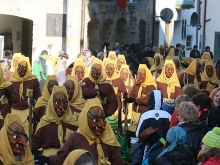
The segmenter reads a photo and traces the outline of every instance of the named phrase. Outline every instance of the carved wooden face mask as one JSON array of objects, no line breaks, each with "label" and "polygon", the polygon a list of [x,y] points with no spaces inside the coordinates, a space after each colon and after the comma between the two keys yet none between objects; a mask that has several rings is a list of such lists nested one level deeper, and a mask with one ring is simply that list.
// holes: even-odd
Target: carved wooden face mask
[{"label": "carved wooden face mask", "polygon": [[91,75],[94,80],[98,80],[101,74],[101,69],[102,69],[100,64],[95,63],[95,64],[92,65],[91,70]]},{"label": "carved wooden face mask", "polygon": [[136,84],[140,84],[144,82],[146,78],[146,72],[144,68],[140,68],[139,70],[138,68],[136,80]]},{"label": "carved wooden face mask", "polygon": [[206,68],[206,73],[208,77],[212,77],[214,72],[214,70],[212,66],[211,65],[207,65]]},{"label": "carved wooden face mask", "polygon": [[82,66],[76,66],[75,70],[75,74],[77,77],[79,82],[81,82],[83,80],[84,76],[84,70]]},{"label": "carved wooden face mask", "polygon": [[160,63],[160,57],[156,56],[155,60],[155,64],[157,67]]},{"label": "carved wooden face mask", "polygon": [[120,77],[123,81],[126,81],[128,77],[129,72],[127,68],[123,68],[122,70],[121,68]]},{"label": "carved wooden face mask", "polygon": [[24,77],[27,71],[28,67],[28,65],[26,61],[22,61],[18,63],[18,66],[17,71],[20,77]]},{"label": "carved wooden face mask", "polygon": [[7,132],[9,143],[11,147],[12,151],[14,155],[21,155],[24,151],[26,147],[27,149],[27,144],[26,144],[28,140],[27,134],[24,131],[24,129],[19,123],[15,122],[11,124],[10,124],[8,128]]},{"label": "carved wooden face mask", "polygon": [[196,65],[196,75],[199,75],[202,71],[202,64],[198,62]]},{"label": "carved wooden face mask", "polygon": [[65,114],[68,104],[68,100],[66,96],[63,92],[58,92],[54,94],[53,99],[54,108],[58,116],[61,117]]},{"label": "carved wooden face mask", "polygon": [[106,73],[109,78],[113,76],[115,69],[114,64],[110,63],[108,64],[107,64],[105,69]]},{"label": "carved wooden face mask", "polygon": [[19,61],[19,57],[15,57],[13,60],[13,65],[14,69],[16,69],[18,65]]},{"label": "carved wooden face mask", "polygon": [[50,80],[47,85],[47,88],[50,95],[51,95],[52,91],[54,85],[57,85],[58,87],[58,82],[55,80]]},{"label": "carved wooden face mask", "polygon": [[106,125],[106,121],[105,120],[106,116],[103,110],[99,107],[91,107],[88,112],[87,115],[87,117],[88,125],[90,129],[93,133],[94,135],[98,136],[102,135],[105,130]]},{"label": "carved wooden face mask", "polygon": [[165,67],[165,74],[167,78],[169,78],[173,75],[174,71],[174,66],[171,64],[167,64]]},{"label": "carved wooden face mask", "polygon": [[117,61],[117,66],[119,71],[121,68],[122,64],[125,64],[125,60],[123,58],[119,58]]},{"label": "carved wooden face mask", "polygon": [[63,84],[66,88],[66,90],[69,98],[69,102],[72,98],[74,93],[74,82],[72,80],[68,80]]},{"label": "carved wooden face mask", "polygon": [[173,60],[177,70],[178,68],[179,70],[180,64],[179,60],[175,59]]}]

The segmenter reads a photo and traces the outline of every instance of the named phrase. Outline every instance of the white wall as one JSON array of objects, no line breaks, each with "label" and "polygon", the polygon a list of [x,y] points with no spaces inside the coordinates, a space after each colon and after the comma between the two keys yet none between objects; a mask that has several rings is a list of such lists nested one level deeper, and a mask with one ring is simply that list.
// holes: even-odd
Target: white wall
[{"label": "white wall", "polygon": [[[210,48],[214,55],[215,57],[214,51],[215,33],[216,32],[220,32],[220,22],[219,15],[220,1],[218,0],[207,0],[206,18],[206,20],[209,20],[206,23],[206,34],[205,32],[206,38],[206,42],[205,46],[210,46]],[[201,34],[203,34],[204,26],[203,28],[204,18],[204,10],[205,0],[202,0],[202,8],[201,23],[202,27],[201,30]],[[218,55],[219,57],[220,59],[220,55]]]},{"label": "white wall", "polygon": [[[46,36],[46,17],[47,13],[58,14],[66,14],[65,12],[67,7],[65,2],[68,0],[58,0],[54,1],[48,0],[49,1],[35,0],[9,0],[11,1],[5,0],[0,0],[0,15],[2,14],[21,17],[21,18],[25,18],[33,21],[33,34],[32,57],[32,62],[37,58],[42,50],[46,50],[54,56],[57,56],[57,52],[62,49],[62,43],[66,43],[66,39],[61,37],[52,37]],[[79,52],[79,40],[80,42],[78,27],[81,27],[80,20],[81,16],[75,13],[80,13],[82,7],[77,4],[81,4],[82,0],[74,0],[72,13],[73,15],[72,20],[73,24],[72,27],[73,38],[68,38],[69,47],[70,45],[76,53],[72,54],[76,56]],[[14,28],[21,28],[20,22],[15,22],[12,20],[8,21],[5,25],[6,26],[10,24],[15,24]],[[17,51],[17,47],[20,47],[20,43],[16,44],[14,43],[15,48]],[[0,17],[1,23],[2,27],[2,19]],[[8,30],[14,30],[12,29],[5,29]],[[72,57],[69,58],[72,59]]]},{"label": "white wall", "polygon": [[[176,0],[169,0],[169,4],[168,1],[161,0],[157,0],[156,3],[156,16],[160,16],[160,13],[162,9],[166,8],[170,8],[173,12],[173,19],[170,21],[172,22],[171,25],[173,37],[171,44],[175,47],[177,42],[181,43],[182,45],[186,45],[186,38],[182,38],[182,19],[187,19],[187,25],[191,24],[190,23],[190,19],[191,15],[193,12],[197,12],[197,4],[195,1],[195,8],[188,9],[182,10],[176,10],[175,6],[176,4]],[[164,45],[165,24],[165,22],[160,18],[155,18],[157,19],[155,20],[160,22],[159,35],[159,45]],[[187,26],[186,29],[186,35],[193,35],[192,46],[196,44],[196,27]],[[186,54],[186,56],[188,56],[190,52],[190,50],[186,50],[185,48]]]}]

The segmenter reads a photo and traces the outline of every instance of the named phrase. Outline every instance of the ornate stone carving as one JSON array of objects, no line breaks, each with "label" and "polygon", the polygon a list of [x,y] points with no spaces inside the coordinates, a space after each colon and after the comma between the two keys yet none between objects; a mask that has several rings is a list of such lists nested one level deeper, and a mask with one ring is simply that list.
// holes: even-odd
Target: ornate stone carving
[{"label": "ornate stone carving", "polygon": [[66,14],[47,14],[47,19],[46,36],[61,37],[66,37]]}]

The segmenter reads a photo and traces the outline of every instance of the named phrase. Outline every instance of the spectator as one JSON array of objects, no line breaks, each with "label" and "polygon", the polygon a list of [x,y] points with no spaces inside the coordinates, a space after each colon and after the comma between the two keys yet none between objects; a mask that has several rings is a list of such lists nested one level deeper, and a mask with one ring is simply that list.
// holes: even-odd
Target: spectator
[{"label": "spectator", "polygon": [[200,53],[198,50],[198,46],[196,45],[194,45],[193,48],[190,53],[190,57],[193,58],[201,58]]},{"label": "spectator", "polygon": [[43,92],[43,90],[45,83],[46,78],[48,74],[48,69],[46,63],[46,59],[48,56],[48,52],[45,50],[43,50],[38,58],[39,59],[35,61],[34,64],[33,70],[34,74],[37,78],[39,82],[40,86],[41,92]]},{"label": "spectator", "polygon": [[67,65],[66,64],[69,57],[68,54],[64,54],[66,53],[62,54],[59,58],[57,62],[56,73],[59,74],[59,73],[64,71],[64,73],[67,68]]},{"label": "spectator", "polygon": [[180,43],[177,43],[176,46],[175,52],[175,56],[178,56],[180,60],[181,62],[182,60],[182,55],[183,51],[182,53],[182,48]]},{"label": "spectator", "polygon": [[191,100],[192,97],[200,92],[200,89],[194,84],[186,84],[182,89],[182,94],[185,94],[189,96]]},{"label": "spectator", "polygon": [[214,57],[212,52],[210,50],[210,46],[206,46],[205,49],[205,51],[201,53],[201,57],[204,52],[209,52],[212,60],[213,60],[213,56]]},{"label": "spectator", "polygon": [[189,164],[192,165],[196,165],[196,163],[195,158],[194,158],[192,153],[189,149],[189,148],[184,145],[186,142],[187,138],[187,134],[184,129],[181,128],[177,126],[170,128],[167,133],[166,139],[166,143],[163,151],[158,157],[155,161],[155,164],[153,165],[172,165],[170,164],[179,165],[185,165]]},{"label": "spectator", "polygon": [[174,113],[175,107],[175,101],[172,99],[166,99],[168,100],[164,100],[162,106],[163,110],[167,112],[171,115],[172,115],[173,111]]},{"label": "spectator", "polygon": [[179,106],[177,115],[179,122],[178,126],[182,128],[186,131],[186,142],[185,144],[193,150],[191,151],[193,151],[195,158],[198,153],[198,152],[201,148],[201,142],[203,137],[203,133],[205,129],[206,125],[205,121],[199,121],[198,116],[198,108],[191,102],[182,102]]},{"label": "spectator", "polygon": [[210,97],[212,101],[212,106],[215,107],[220,108],[220,87],[219,87],[215,89],[211,92]]},{"label": "spectator", "polygon": [[145,50],[145,56],[143,57],[149,57],[154,58],[154,55],[155,53],[152,49],[150,45],[146,45]]},{"label": "spectator", "polygon": [[176,107],[172,115],[170,123],[170,128],[177,125],[179,122],[177,118],[178,111],[180,103],[188,101],[190,101],[190,97],[188,95],[184,94],[183,94],[179,96],[178,96],[175,101]]},{"label": "spectator", "polygon": [[205,134],[206,133],[209,131],[210,131],[215,127],[220,127],[220,111],[217,109],[211,109],[207,115],[206,125],[207,125]]},{"label": "spectator", "polygon": [[204,164],[201,165],[216,165],[220,164],[220,128],[216,127],[215,127],[212,131],[208,132],[204,137],[202,141],[203,142],[202,149],[199,153],[198,156],[198,160]]}]

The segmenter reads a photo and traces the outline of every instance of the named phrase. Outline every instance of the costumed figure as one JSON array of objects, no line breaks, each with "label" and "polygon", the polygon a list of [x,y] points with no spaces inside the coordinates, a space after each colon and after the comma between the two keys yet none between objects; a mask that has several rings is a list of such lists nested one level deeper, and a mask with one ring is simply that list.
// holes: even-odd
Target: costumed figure
[{"label": "costumed figure", "polygon": [[45,163],[53,165],[61,165],[70,152],[77,149],[83,149],[88,151],[92,154],[97,165],[123,165],[123,162],[121,158],[120,151],[120,146],[110,125],[105,120],[106,116],[99,99],[95,98],[93,99],[88,99],[85,104],[84,108],[80,114],[78,122],[79,126],[78,130],[76,132],[72,133],[68,140],[65,143],[59,150],[56,155],[48,157],[40,156],[36,157],[37,164],[42,165]]},{"label": "costumed figure", "polygon": [[109,51],[108,55],[108,59],[109,57],[110,59],[115,61],[117,58],[115,51]]},{"label": "costumed figure", "polygon": [[175,65],[177,75],[178,77],[181,73],[182,74],[183,71],[182,68],[180,60],[178,56],[173,56],[172,58]]},{"label": "costumed figure", "polygon": [[201,78],[200,74],[202,71],[202,67],[201,60],[198,58],[197,58],[182,72],[184,73],[180,74],[179,78],[179,82],[181,86],[181,88],[187,84],[195,84],[199,89],[201,85]]},{"label": "costumed figure", "polygon": [[105,111],[106,116],[110,116],[114,114],[114,113],[117,109],[118,105],[118,102],[113,88],[111,84],[106,80],[107,76],[105,72],[105,70],[102,61],[97,59],[94,59],[89,76],[89,77],[84,79],[81,84],[82,91],[84,99],[94,98],[95,97],[99,97],[103,107],[104,113]]},{"label": "costumed figure", "polygon": [[27,57],[21,57],[20,62],[19,61],[17,70],[14,72],[11,78],[11,81],[14,85],[15,91],[19,93],[20,97],[19,96],[20,101],[16,103],[12,103],[12,107],[11,112],[13,114],[17,114],[20,116],[23,123],[23,127],[24,127],[26,133],[28,133],[28,126],[29,106],[27,101],[29,96],[33,96],[33,99],[36,101],[41,95],[41,93],[38,80],[31,72],[31,66],[29,62],[29,58]]},{"label": "costumed figure", "polygon": [[[121,66],[120,73],[120,77],[124,82],[126,89],[127,94],[128,92],[128,96],[132,90],[133,84],[134,86],[134,81],[135,81],[130,70],[129,69],[129,65],[122,64],[124,65]],[[128,106],[127,109],[128,110],[127,115],[127,120],[130,120],[131,119],[132,111],[132,103],[130,103],[126,106]],[[125,118],[125,115],[126,114],[122,113],[122,122]]]},{"label": "costumed figure", "polygon": [[3,75],[3,71],[0,67],[0,118],[5,118],[8,113],[11,113],[11,108],[12,102],[17,103],[19,100],[19,94],[15,91],[14,86],[11,82],[5,80],[5,79]]},{"label": "costumed figure", "polygon": [[181,90],[178,78],[176,73],[175,66],[173,62],[173,60],[166,60],[165,63],[164,67],[161,74],[156,80],[157,85],[157,89],[161,91],[163,96],[163,98],[164,100],[169,99],[175,99],[181,94]]},{"label": "costumed figure", "polygon": [[79,85],[77,76],[73,76],[67,75],[65,82],[63,85],[67,88],[66,89],[68,96],[70,107],[71,110],[73,114],[76,118],[78,121],[78,117],[83,108],[85,104],[85,101],[82,95],[82,90],[80,84]]},{"label": "costumed figure", "polygon": [[136,81],[133,87],[129,98],[125,98],[126,103],[133,103],[133,110],[132,114],[131,123],[128,129],[132,132],[135,132],[137,125],[139,120],[140,114],[148,110],[148,101],[149,95],[152,91],[156,89],[157,87],[156,83],[150,71],[146,66],[145,64],[140,64],[137,72],[137,76]]},{"label": "costumed figure", "polygon": [[22,122],[18,114],[8,114],[5,119],[4,125],[1,130],[0,133],[0,165],[33,165],[34,161],[29,147],[27,134],[26,134],[22,125]]},{"label": "costumed figure", "polygon": [[158,53],[157,52],[154,56],[154,64],[153,65],[150,69],[152,74],[155,80],[156,79],[159,77],[160,73],[161,74],[164,63],[163,57]]},{"label": "costumed figure", "polygon": [[71,73],[71,76],[77,76],[79,84],[80,83],[81,83],[83,79],[88,77],[88,71],[86,65],[86,63],[80,60],[77,59],[79,58],[77,58],[74,63],[74,66]]},{"label": "costumed figure", "polygon": [[48,105],[46,110],[46,114],[42,117],[38,126],[38,129],[36,133],[33,137],[32,144],[32,152],[33,154],[37,153],[38,149],[43,148],[43,152],[42,155],[47,156],[53,155],[57,153],[57,152],[63,145],[73,132],[77,130],[77,126],[76,119],[72,114],[69,104],[68,97],[66,90],[64,86],[54,86],[53,89],[51,96],[48,102]]},{"label": "costumed figure", "polygon": [[35,105],[33,112],[33,124],[34,122],[33,127],[35,131],[37,124],[38,123],[39,123],[41,118],[45,115],[45,111],[47,107],[52,91],[54,85],[58,85],[57,77],[54,75],[48,75],[46,79],[45,84],[42,95],[43,96],[39,97]]},{"label": "costumed figure", "polygon": [[206,61],[212,62],[212,59],[209,52],[204,52],[201,57],[201,61],[204,62],[208,62]]},{"label": "costumed figure", "polygon": [[95,165],[95,162],[91,153],[85,150],[80,149],[76,149],[78,150],[75,150],[69,153],[64,162],[63,165],[83,165],[87,164],[88,165]]},{"label": "costumed figure", "polygon": [[213,63],[208,61],[205,66],[204,71],[201,76],[202,81],[201,84],[201,89],[206,89],[210,91],[211,92],[213,92],[211,91],[219,86],[218,83],[218,79],[216,75],[215,67],[214,67]]},{"label": "costumed figure", "polygon": [[117,65],[116,70],[117,74],[119,74],[121,67],[123,64],[126,64],[126,60],[124,55],[119,54],[117,60],[116,59]]},{"label": "costumed figure", "polygon": [[124,82],[119,76],[116,71],[116,68],[115,61],[112,60],[108,58],[106,58],[105,63],[105,71],[107,76],[106,80],[109,81],[109,82],[112,86],[116,95],[118,103],[118,111],[115,112],[114,115],[117,119],[120,112],[121,114],[122,105],[121,98],[122,94],[124,98],[125,97],[127,93],[126,92],[126,88]]},{"label": "costumed figure", "polygon": [[24,56],[20,53],[15,53],[13,56],[11,64],[11,66],[10,70],[6,71],[4,74],[6,80],[9,81],[10,81],[11,77],[13,73],[17,68],[19,61],[20,63],[20,58]]}]

